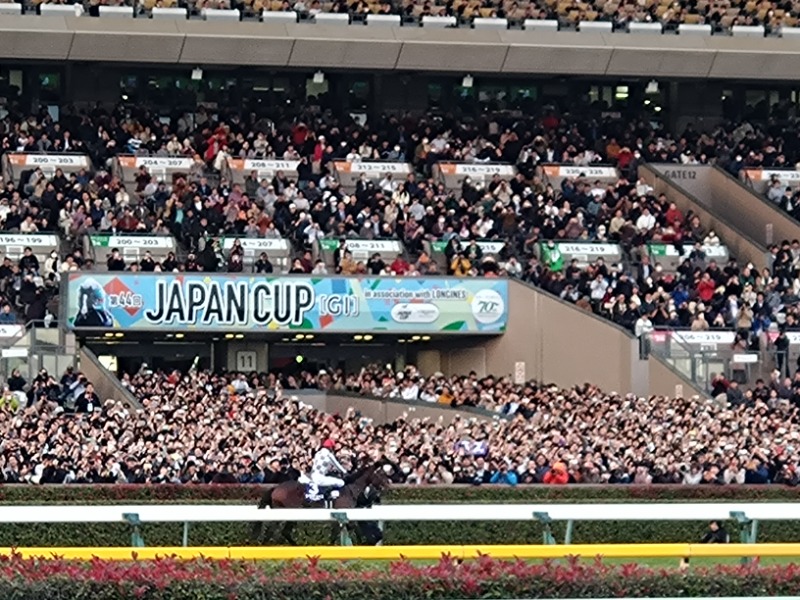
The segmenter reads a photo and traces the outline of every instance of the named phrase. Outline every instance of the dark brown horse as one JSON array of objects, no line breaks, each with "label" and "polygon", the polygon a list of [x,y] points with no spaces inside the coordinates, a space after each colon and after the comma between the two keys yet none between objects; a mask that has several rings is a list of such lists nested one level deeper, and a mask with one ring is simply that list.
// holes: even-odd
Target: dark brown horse
[{"label": "dark brown horse", "polygon": [[[333,509],[344,509],[370,506],[379,500],[380,493],[390,484],[382,463],[376,463],[359,470],[346,478],[346,485],[339,490],[339,495],[332,503]],[[258,506],[259,509],[302,508],[325,508],[325,501],[309,502],[306,498],[306,486],[298,481],[287,481],[270,488],[264,493]],[[260,521],[253,524],[251,535],[252,542],[264,544],[268,543],[280,523],[273,521],[264,533],[264,522]],[[288,544],[297,545],[292,535],[296,522],[285,522],[282,526],[280,536]],[[334,523],[330,540],[334,541],[340,530],[340,524]],[[380,540],[369,540],[373,544]],[[368,528],[360,528],[362,532]],[[367,535],[368,539],[375,536]]]}]

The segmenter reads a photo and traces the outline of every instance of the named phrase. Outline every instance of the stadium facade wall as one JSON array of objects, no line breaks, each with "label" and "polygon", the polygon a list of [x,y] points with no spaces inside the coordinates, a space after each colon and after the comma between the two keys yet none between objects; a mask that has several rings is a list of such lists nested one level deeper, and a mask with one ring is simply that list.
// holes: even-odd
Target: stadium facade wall
[{"label": "stadium facade wall", "polygon": [[765,249],[770,244],[798,237],[798,224],[784,212],[731,176],[719,167],[706,165],[651,165],[650,169],[658,173],[659,177],[670,181],[674,187],[684,190],[693,196],[696,201],[713,214],[718,222],[724,222],[747,236],[754,242]]},{"label": "stadium facade wall", "polygon": [[141,404],[135,396],[120,383],[119,379],[115,376],[102,365],[95,354],[87,346],[81,346],[78,350],[78,355],[81,371],[94,386],[100,397],[104,399],[111,399],[122,402],[127,405],[136,408],[141,408]]},{"label": "stadium facade wall", "polygon": [[715,36],[652,36],[535,31],[402,28],[374,28],[354,26],[282,25],[248,22],[165,21],[144,19],[101,19],[0,15],[0,59],[97,61],[134,64],[197,65],[251,65],[261,67],[355,69],[382,71],[429,71],[436,72],[581,75],[599,76],[794,81],[800,46],[787,39]]},{"label": "stadium facade wall", "polygon": [[462,373],[474,370],[480,374],[516,374],[517,366],[522,362],[525,377],[566,387],[591,382],[608,391],[629,392],[645,395],[672,395],[681,390],[683,394],[704,396],[704,392],[676,373],[658,358],[652,355],[646,360],[640,360],[638,340],[627,331],[605,320],[523,283],[512,281],[509,286],[509,321],[506,333],[487,342],[484,349],[467,346],[441,351],[438,370],[448,373]]},{"label": "stadium facade wall", "polygon": [[[512,280],[509,284],[509,321],[504,334],[492,337],[472,335],[437,337],[416,351],[415,364],[423,375],[428,376],[438,371],[451,375],[475,372],[479,375],[511,376],[518,381],[533,379],[566,387],[591,382],[608,391],[633,392],[642,395],[705,395],[704,390],[699,389],[656,356],[642,361],[639,356],[639,342],[631,333],[609,322],[531,286]],[[335,412],[343,412],[351,405],[373,418],[392,420],[407,410],[403,405],[380,407],[377,400],[360,397],[346,397],[342,400],[328,401],[324,409]],[[263,369],[268,363],[269,345],[263,341],[241,341],[219,342],[218,352],[223,352],[228,358],[228,369],[236,370],[235,356],[241,351],[257,351],[257,364]]]},{"label": "stadium facade wall", "polygon": [[[335,392],[327,393],[320,391],[305,391],[293,392],[286,392],[318,410],[332,414],[339,414],[343,415],[351,408],[358,410],[362,417],[370,418],[377,424],[391,423],[400,418],[427,418],[433,422],[437,421],[440,417],[447,421],[451,420],[455,413],[451,407],[444,405],[429,404],[418,401],[405,401],[398,399],[382,399]],[[497,416],[485,410],[470,408],[458,410],[459,413],[468,413],[469,417],[482,421],[491,421]]]},{"label": "stadium facade wall", "polygon": [[[652,165],[645,165],[640,170],[640,177],[653,187],[656,194],[665,193],[685,215],[690,210],[699,216],[702,224],[708,230],[714,230],[728,248],[731,256],[742,262],[751,262],[760,269],[769,266],[766,245],[758,242],[732,222],[730,218],[722,218],[720,214],[729,214],[735,212],[730,207],[721,211],[717,205],[712,208],[710,199],[711,189],[702,184],[692,185],[690,189],[683,182],[693,180],[680,177],[695,175],[705,178],[710,178],[711,172],[708,168],[704,171],[696,167],[682,166],[656,167]],[[757,227],[760,221],[747,228]],[[742,219],[737,218],[737,223]]]}]

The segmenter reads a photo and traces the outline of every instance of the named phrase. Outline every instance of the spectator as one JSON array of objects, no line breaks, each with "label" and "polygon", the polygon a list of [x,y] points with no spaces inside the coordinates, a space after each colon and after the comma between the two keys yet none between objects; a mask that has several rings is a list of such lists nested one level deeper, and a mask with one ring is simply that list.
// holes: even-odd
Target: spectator
[{"label": "spectator", "polygon": [[546,484],[561,485],[567,484],[569,480],[569,476],[565,464],[561,462],[557,462],[552,465],[551,469],[546,472],[541,481]]},{"label": "spectator", "polygon": [[95,410],[100,409],[101,404],[99,398],[95,392],[92,383],[86,383],[83,392],[76,398],[75,405],[76,412],[81,413],[91,413]]},{"label": "spectator", "polygon": [[26,380],[23,378],[19,369],[14,369],[11,374],[7,381],[7,385],[10,391],[15,393],[20,392],[24,392],[25,387],[27,384]]},{"label": "spectator", "polygon": [[32,252],[31,247],[25,247],[23,251],[23,255],[20,259],[19,264],[20,270],[24,273],[28,272],[38,274],[39,270],[39,262],[36,256]]},{"label": "spectator", "polygon": [[515,486],[518,484],[518,477],[517,473],[509,469],[508,465],[501,463],[499,467],[492,475],[490,479],[490,484],[505,484]]},{"label": "spectator", "polygon": [[267,252],[262,252],[257,260],[254,264],[254,272],[258,274],[269,274],[273,273],[273,266],[268,257]]},{"label": "spectator", "polygon": [[17,320],[16,314],[11,311],[11,304],[5,303],[0,310],[0,325],[11,325],[16,324]]},{"label": "spectator", "polygon": [[119,272],[124,271],[126,266],[125,262],[120,253],[119,249],[114,248],[109,256],[107,260],[107,267],[108,271],[113,272]]}]

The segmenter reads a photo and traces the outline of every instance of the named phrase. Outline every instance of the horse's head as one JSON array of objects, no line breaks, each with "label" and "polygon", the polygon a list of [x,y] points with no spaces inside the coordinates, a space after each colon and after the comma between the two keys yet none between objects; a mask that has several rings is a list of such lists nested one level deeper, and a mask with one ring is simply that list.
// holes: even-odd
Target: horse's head
[{"label": "horse's head", "polygon": [[391,469],[391,466],[381,461],[370,466],[365,473],[367,477],[367,484],[381,492],[390,486],[390,480],[387,471],[387,467]]},{"label": "horse's head", "polygon": [[361,474],[358,482],[363,486],[363,490],[359,494],[357,501],[359,507],[369,507],[381,501],[381,493],[389,486],[390,482],[386,469],[386,465],[382,463],[375,463],[365,468]]}]

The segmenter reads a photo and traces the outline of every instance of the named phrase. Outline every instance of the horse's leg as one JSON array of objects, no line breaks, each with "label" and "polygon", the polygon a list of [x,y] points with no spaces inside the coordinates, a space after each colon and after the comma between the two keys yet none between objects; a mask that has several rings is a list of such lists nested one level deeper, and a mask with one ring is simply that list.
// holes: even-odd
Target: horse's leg
[{"label": "horse's leg", "polygon": [[339,534],[341,526],[338,522],[333,522],[331,528],[330,544],[334,546],[338,545],[339,541]]},{"label": "horse's leg", "polygon": [[281,533],[283,540],[287,543],[292,546],[296,546],[297,544],[294,538],[293,533],[296,523],[294,522],[286,522],[283,526]]},{"label": "horse's leg", "polygon": [[[259,545],[263,534],[264,534],[264,521],[257,521],[252,524],[250,536],[251,543],[255,545]],[[273,496],[274,488],[269,488],[262,496],[257,507],[259,510],[267,508],[267,507],[272,508],[273,502]],[[269,532],[266,533],[268,536]]]},{"label": "horse's leg", "polygon": [[358,529],[359,537],[362,539],[364,544],[372,546],[377,546],[382,540],[383,534],[376,522],[360,522]]},{"label": "horse's leg", "polygon": [[263,529],[263,537],[260,541],[260,545],[268,545],[274,534],[281,522],[269,522]]},{"label": "horse's leg", "polygon": [[264,529],[263,522],[260,521],[252,523],[251,527],[250,540],[253,545],[259,545],[262,535]]}]

